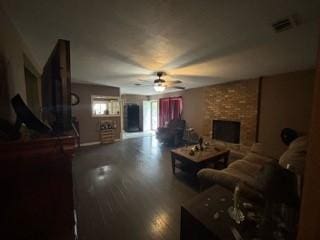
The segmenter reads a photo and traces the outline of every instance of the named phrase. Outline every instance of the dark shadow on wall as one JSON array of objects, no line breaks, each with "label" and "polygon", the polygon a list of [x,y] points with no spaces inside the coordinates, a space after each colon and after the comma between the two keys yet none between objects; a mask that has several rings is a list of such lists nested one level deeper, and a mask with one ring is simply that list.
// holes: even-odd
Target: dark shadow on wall
[{"label": "dark shadow on wall", "polygon": [[9,90],[8,85],[7,68],[8,64],[5,59],[1,54],[0,57],[0,118],[2,118],[8,120],[9,120],[10,112],[10,107]]}]

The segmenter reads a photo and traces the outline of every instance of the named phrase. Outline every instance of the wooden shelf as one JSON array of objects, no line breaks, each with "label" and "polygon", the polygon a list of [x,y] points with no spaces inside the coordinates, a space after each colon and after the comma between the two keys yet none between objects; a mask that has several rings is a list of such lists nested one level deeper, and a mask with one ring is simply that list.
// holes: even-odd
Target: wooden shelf
[{"label": "wooden shelf", "polygon": [[113,143],[115,139],[115,129],[103,129],[105,130],[100,130],[100,139],[101,143],[105,144],[108,143]]}]

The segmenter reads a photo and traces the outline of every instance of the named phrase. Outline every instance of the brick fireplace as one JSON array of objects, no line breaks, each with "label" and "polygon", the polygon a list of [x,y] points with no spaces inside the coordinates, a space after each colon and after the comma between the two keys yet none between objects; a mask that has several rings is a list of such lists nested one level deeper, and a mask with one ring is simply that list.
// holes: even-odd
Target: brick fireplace
[{"label": "brick fireplace", "polygon": [[221,120],[236,121],[241,123],[240,134],[240,143],[246,145],[250,145],[256,141],[257,128],[258,100],[259,94],[259,83],[258,79],[254,79],[250,80],[246,80],[224,84],[210,86],[205,89],[204,119],[203,132],[207,136],[212,137],[212,120]]},{"label": "brick fireplace", "polygon": [[231,143],[240,143],[240,134],[241,124],[240,122],[224,120],[213,120],[212,123],[212,139],[214,139]]}]

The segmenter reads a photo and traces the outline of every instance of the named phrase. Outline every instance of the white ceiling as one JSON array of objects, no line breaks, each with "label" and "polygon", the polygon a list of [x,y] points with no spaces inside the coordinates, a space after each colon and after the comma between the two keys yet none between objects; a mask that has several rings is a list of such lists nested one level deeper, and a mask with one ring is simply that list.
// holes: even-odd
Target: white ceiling
[{"label": "white ceiling", "polygon": [[[2,0],[6,9],[41,65],[45,63],[55,43],[58,38],[71,40],[72,81],[77,82],[102,84],[121,87],[121,93],[142,94],[151,95],[155,93],[152,87],[134,86],[138,79],[154,80],[155,76],[149,75],[160,70],[165,71],[171,75],[173,79],[179,79],[184,82],[179,85],[188,88],[204,86],[218,83],[315,67],[316,52],[318,40],[318,27],[315,22],[320,15],[320,0],[250,0],[235,1],[193,0],[125,0],[100,1],[96,0],[45,0]],[[295,13],[300,23],[297,27],[283,33],[274,33],[271,24],[275,21]]]}]

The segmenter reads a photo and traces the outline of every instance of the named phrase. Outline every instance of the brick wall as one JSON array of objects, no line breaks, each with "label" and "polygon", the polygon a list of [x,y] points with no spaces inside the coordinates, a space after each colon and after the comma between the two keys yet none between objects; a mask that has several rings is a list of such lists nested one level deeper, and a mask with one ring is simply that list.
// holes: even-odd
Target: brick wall
[{"label": "brick wall", "polygon": [[257,78],[252,80],[246,80],[224,84],[210,86],[205,89],[204,98],[204,114],[203,131],[204,135],[211,136],[212,132],[212,120],[224,120],[241,121],[240,142],[246,145],[251,145],[254,141],[255,143],[257,122],[258,100],[258,82]]}]

